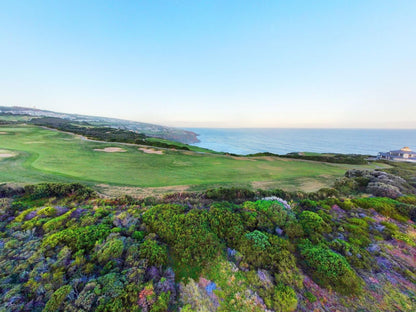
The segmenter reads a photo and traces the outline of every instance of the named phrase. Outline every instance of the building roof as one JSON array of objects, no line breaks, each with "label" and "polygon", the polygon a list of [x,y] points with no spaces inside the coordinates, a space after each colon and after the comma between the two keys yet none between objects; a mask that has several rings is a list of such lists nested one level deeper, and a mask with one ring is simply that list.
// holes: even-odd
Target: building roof
[{"label": "building roof", "polygon": [[403,152],[411,154],[416,154],[416,152],[413,152],[409,147],[405,147],[399,150],[394,150],[389,152],[392,153],[403,153]]}]

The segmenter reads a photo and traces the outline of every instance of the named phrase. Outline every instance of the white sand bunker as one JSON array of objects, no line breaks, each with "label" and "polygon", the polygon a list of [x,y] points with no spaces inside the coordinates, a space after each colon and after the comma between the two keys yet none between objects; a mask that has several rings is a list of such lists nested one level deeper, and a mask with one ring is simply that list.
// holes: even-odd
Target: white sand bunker
[{"label": "white sand bunker", "polygon": [[0,159],[3,158],[8,158],[16,156],[17,154],[7,150],[0,150]]},{"label": "white sand bunker", "polygon": [[144,152],[144,153],[153,154],[159,154],[159,155],[163,154],[163,151],[159,150],[152,149],[148,148],[140,148],[138,149]]},{"label": "white sand bunker", "polygon": [[126,150],[118,147],[107,147],[103,149],[94,149],[94,151],[107,152],[107,153],[122,152],[126,152]]},{"label": "white sand bunker", "polygon": [[2,131],[1,132],[0,130],[0,135],[4,135],[9,133]]}]

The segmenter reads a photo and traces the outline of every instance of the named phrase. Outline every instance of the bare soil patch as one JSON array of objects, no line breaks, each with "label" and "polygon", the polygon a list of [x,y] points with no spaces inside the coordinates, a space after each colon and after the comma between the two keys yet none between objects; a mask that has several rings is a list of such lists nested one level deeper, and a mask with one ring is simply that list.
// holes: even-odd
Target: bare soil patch
[{"label": "bare soil patch", "polygon": [[159,150],[152,149],[148,148],[140,148],[138,149],[144,152],[144,153],[153,154],[159,154],[159,155],[163,154],[163,151]]},{"label": "bare soil patch", "polygon": [[8,158],[16,156],[17,154],[7,150],[0,150],[0,159],[3,158]]},{"label": "bare soil patch", "polygon": [[0,135],[5,135],[9,133],[2,131],[1,132],[0,130]]},{"label": "bare soil patch", "polygon": [[131,196],[135,198],[143,198],[151,196],[159,197],[165,195],[166,193],[170,193],[183,192],[189,189],[191,187],[188,185],[166,186],[164,187],[146,187],[142,188],[138,187],[131,187],[113,186],[106,184],[98,184],[97,187],[99,192],[105,195],[113,197],[118,196],[127,195]]},{"label": "bare soil patch", "polygon": [[120,152],[126,152],[127,150],[117,147],[105,147],[107,148],[99,149],[94,149],[94,151],[105,152],[109,153]]}]

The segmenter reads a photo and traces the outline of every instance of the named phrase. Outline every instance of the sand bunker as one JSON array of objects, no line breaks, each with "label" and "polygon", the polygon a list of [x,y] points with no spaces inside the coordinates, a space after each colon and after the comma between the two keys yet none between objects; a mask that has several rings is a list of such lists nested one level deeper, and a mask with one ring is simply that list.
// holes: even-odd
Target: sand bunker
[{"label": "sand bunker", "polygon": [[0,135],[4,135],[9,133],[2,131],[1,132],[0,130]]},{"label": "sand bunker", "polygon": [[138,149],[144,152],[144,153],[153,154],[159,154],[159,155],[163,154],[163,151],[159,150],[152,149],[148,148],[140,148]]},{"label": "sand bunker", "polygon": [[0,159],[3,158],[8,158],[16,156],[16,153],[11,152],[7,150],[0,150]]},{"label": "sand bunker", "polygon": [[126,150],[118,147],[107,147],[103,149],[94,149],[94,151],[107,152],[107,153],[122,152],[126,152]]}]

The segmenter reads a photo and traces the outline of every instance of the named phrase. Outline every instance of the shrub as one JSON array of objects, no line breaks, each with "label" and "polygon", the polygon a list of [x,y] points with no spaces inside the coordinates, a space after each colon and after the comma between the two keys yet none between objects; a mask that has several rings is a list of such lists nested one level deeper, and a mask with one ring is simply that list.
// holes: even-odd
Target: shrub
[{"label": "shrub", "polygon": [[35,185],[28,185],[24,187],[26,193],[32,199],[36,199],[48,197],[57,197],[59,198],[67,196],[72,196],[83,199],[91,197],[95,195],[95,191],[88,187],[82,184],[78,183],[42,183]]},{"label": "shrub", "polygon": [[316,296],[311,293],[312,292],[306,291],[304,295],[305,295],[305,296],[309,301],[309,302],[313,303],[317,301],[317,300]]},{"label": "shrub", "polygon": [[280,282],[275,288],[274,294],[273,297],[273,309],[276,311],[288,312],[293,311],[297,308],[298,300],[297,302],[297,297],[295,292],[291,287],[284,285]]},{"label": "shrub", "polygon": [[46,304],[45,309],[44,307],[43,312],[54,312],[60,310],[61,305],[72,290],[72,287],[69,285],[65,285],[56,290]]},{"label": "shrub", "polygon": [[167,261],[167,249],[165,246],[161,245],[158,244],[157,241],[150,239],[145,239],[145,241],[140,245],[139,256],[144,259],[148,260],[150,265],[160,266],[161,265],[165,265]]},{"label": "shrub", "polygon": [[403,204],[391,198],[381,197],[376,197],[374,198],[358,198],[352,200],[355,205],[362,208],[367,209],[373,208],[374,209],[381,214],[388,217],[391,217],[400,221],[403,221],[403,216],[399,214],[396,208],[397,205],[401,205]]},{"label": "shrub", "polygon": [[270,246],[267,235],[257,230],[254,230],[256,231],[245,234],[245,237],[253,242],[255,246],[259,247],[264,250],[266,247]]},{"label": "shrub", "polygon": [[301,224],[304,231],[307,235],[314,238],[319,237],[319,235],[330,231],[330,227],[328,225],[322,218],[320,215],[314,212],[310,211],[303,211],[300,215],[299,220],[300,224]]},{"label": "shrub", "polygon": [[74,228],[66,229],[62,231],[55,233],[45,238],[42,243],[42,247],[46,247],[53,248],[59,244],[67,245],[69,247],[74,251],[83,250],[89,250],[93,248],[96,242],[102,240],[106,238],[110,232],[110,227],[105,224],[100,224],[98,225],[94,225],[78,228]]},{"label": "shrub", "polygon": [[306,266],[306,270],[309,271],[313,279],[319,284],[325,287],[332,287],[341,294],[350,295],[359,293],[361,289],[361,282],[359,278],[343,256],[334,252],[324,245],[313,245],[309,242],[306,242],[300,245],[300,252]]},{"label": "shrub", "polygon": [[107,261],[115,259],[120,258],[123,252],[124,245],[122,241],[119,239],[112,239],[108,241],[107,241],[102,248],[98,251],[97,255],[98,261],[105,264]]},{"label": "shrub", "polygon": [[51,217],[56,216],[57,212],[57,209],[53,207],[45,207],[37,212],[37,215],[40,217]]}]

